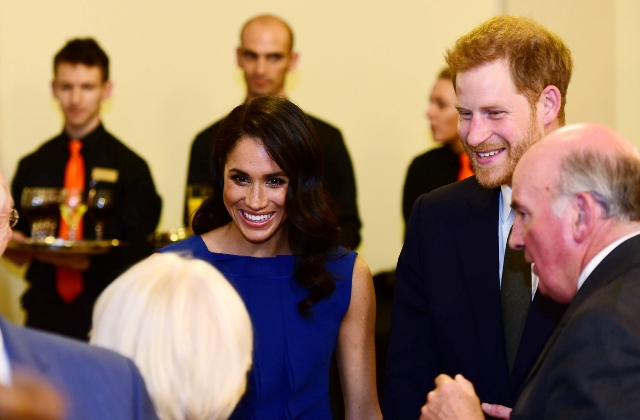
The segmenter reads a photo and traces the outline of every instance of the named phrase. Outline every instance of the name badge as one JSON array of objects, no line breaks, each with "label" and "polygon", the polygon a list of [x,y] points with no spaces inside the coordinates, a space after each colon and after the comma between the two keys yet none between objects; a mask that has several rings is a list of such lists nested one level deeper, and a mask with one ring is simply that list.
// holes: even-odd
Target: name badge
[{"label": "name badge", "polygon": [[93,167],[91,174],[91,179],[97,182],[101,182],[116,183],[119,177],[119,173],[117,169],[98,167]]}]

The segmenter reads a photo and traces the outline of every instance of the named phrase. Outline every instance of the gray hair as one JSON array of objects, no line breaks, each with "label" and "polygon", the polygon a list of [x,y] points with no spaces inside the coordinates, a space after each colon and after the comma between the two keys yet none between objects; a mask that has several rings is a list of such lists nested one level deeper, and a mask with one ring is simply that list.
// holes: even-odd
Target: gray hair
[{"label": "gray hair", "polygon": [[605,211],[605,218],[614,218],[622,222],[640,221],[640,157],[637,155],[619,153],[611,156],[598,151],[585,150],[572,152],[563,158],[559,175],[557,196],[552,206],[553,212],[558,216],[562,213],[569,200],[577,194],[583,192],[589,193],[595,201],[599,203]]},{"label": "gray hair", "polygon": [[253,343],[252,327],[249,315],[241,298],[233,287],[217,269],[207,262],[195,259],[187,259],[172,253],[155,254],[132,267],[111,283],[98,299],[94,310],[91,343],[116,351],[132,359],[142,374],[159,418],[175,420],[198,419],[227,419],[245,390],[247,373],[251,366]]}]

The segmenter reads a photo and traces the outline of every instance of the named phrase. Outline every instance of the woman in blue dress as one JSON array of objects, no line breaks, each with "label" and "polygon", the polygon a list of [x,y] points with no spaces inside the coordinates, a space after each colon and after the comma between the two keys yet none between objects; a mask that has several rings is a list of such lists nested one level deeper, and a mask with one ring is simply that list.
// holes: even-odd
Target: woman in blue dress
[{"label": "woman in blue dress", "polygon": [[227,277],[242,297],[250,314],[255,336],[254,360],[245,395],[231,417],[235,419],[331,419],[328,393],[330,360],[335,349],[342,383],[347,419],[381,419],[376,391],[374,338],[375,300],[371,273],[365,262],[355,253],[335,245],[338,238],[337,218],[332,205],[322,186],[322,157],[320,143],[310,122],[298,107],[285,99],[273,97],[258,97],[237,107],[227,116],[218,133],[213,149],[212,164],[213,194],[197,210],[193,224],[194,236],[161,250],[187,253],[211,263]]}]

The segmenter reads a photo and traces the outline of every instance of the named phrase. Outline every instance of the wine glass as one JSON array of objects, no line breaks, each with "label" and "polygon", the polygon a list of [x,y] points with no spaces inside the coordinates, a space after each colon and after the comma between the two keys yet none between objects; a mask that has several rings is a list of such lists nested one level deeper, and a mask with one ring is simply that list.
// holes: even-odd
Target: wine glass
[{"label": "wine glass", "polygon": [[59,203],[61,190],[57,188],[29,187],[23,189],[21,197],[21,209],[31,223],[31,237],[36,240],[42,240],[48,237],[54,237],[56,232],[57,223],[60,217],[59,208]]},{"label": "wine glass", "polygon": [[76,240],[78,235],[77,234],[79,226],[83,216],[87,209],[87,205],[83,199],[83,191],[79,189],[63,189],[61,192],[61,198],[59,207],[61,216],[67,225],[68,227],[68,239],[72,240]]},{"label": "wine glass", "polygon": [[98,189],[92,188],[89,192],[87,201],[89,214],[94,219],[95,223],[96,240],[100,241],[103,239],[104,225],[106,221],[110,218],[113,211],[113,194],[111,190],[105,189]]}]

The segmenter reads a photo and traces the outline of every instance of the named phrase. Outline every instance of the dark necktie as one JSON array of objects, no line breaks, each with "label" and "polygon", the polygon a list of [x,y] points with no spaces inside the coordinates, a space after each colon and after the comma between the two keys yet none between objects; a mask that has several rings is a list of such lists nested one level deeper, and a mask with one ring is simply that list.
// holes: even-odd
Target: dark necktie
[{"label": "dark necktie", "polygon": [[506,352],[509,370],[509,374],[511,374],[518,350],[519,345],[529,309],[531,304],[532,294],[531,264],[527,263],[524,258],[524,252],[520,250],[514,250],[509,247],[507,239],[507,244],[505,250],[501,289],[501,296],[505,345]]},{"label": "dark necktie", "polygon": [[[85,166],[83,157],[80,153],[83,145],[80,140],[71,140],[68,144],[70,155],[65,169],[64,188],[83,190],[85,185]],[[82,272],[65,267],[58,266],[56,269],[56,288],[61,298],[67,303],[71,303],[83,291],[83,281]],[[59,236],[67,240],[69,236],[69,227],[65,221],[61,218],[60,223]],[[76,233],[75,239],[82,239],[83,235],[83,231],[82,221],[80,221]]]}]

